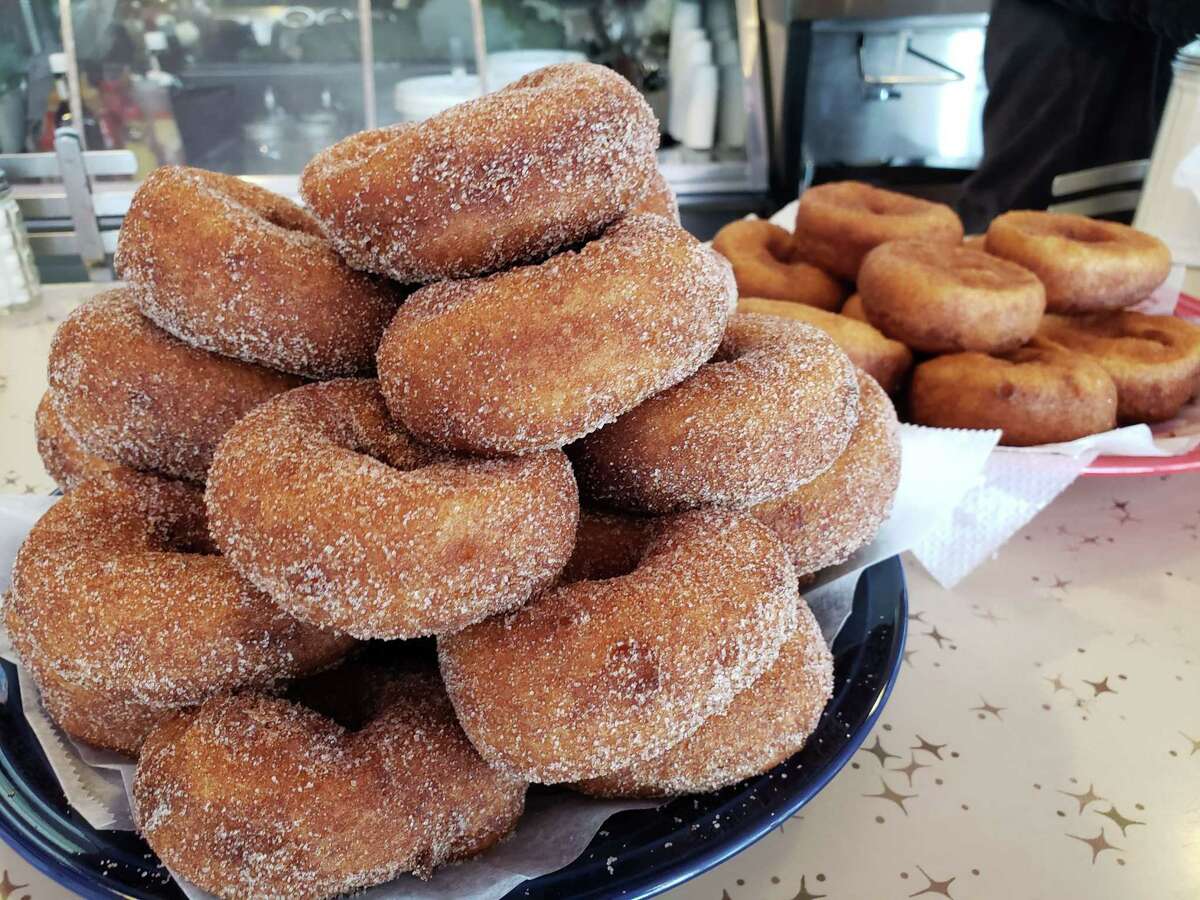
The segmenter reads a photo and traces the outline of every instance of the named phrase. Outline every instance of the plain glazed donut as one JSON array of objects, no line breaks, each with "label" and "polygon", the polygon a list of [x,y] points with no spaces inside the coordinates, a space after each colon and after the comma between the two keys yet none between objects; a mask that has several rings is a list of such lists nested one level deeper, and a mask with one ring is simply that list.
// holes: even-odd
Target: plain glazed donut
[{"label": "plain glazed donut", "polygon": [[950,354],[926,361],[915,368],[910,395],[910,411],[913,422],[934,427],[1002,430],[1001,445],[1024,446],[1069,441],[1113,428],[1116,424],[1117,390],[1110,375],[1094,360],[1036,336],[1028,345],[997,358],[979,353]]},{"label": "plain glazed donut", "polygon": [[130,467],[203,482],[218,440],[241,415],[267,399],[302,383],[299,378],[191,347],[153,324],[139,313],[128,290],[118,289],[102,293],[75,309],[60,325],[51,343],[48,366],[49,392],[56,410],[88,452]]},{"label": "plain glazed donut", "polygon": [[569,63],[545,67],[493,93],[454,107],[419,124],[398,125],[354,135],[317,155],[302,171],[300,192],[350,266],[411,283],[480,275],[537,259],[593,237],[638,205],[656,172],[657,122],[647,103],[630,83],[611,70],[589,63]]},{"label": "plain glazed donut", "polygon": [[785,229],[764,220],[745,219],[726,224],[714,237],[712,247],[731,261],[740,297],[760,297],[790,301],[832,311],[840,307],[848,292],[843,284],[820,269],[806,262],[792,258],[792,235]]},{"label": "plain glazed donut", "polygon": [[858,424],[845,451],[826,472],[784,497],[752,508],[749,512],[773,530],[787,548],[796,571],[802,583],[819,570],[845,561],[856,551],[870,542],[890,513],[900,479],[901,445],[897,415],[890,399],[876,382],[860,373],[860,410]]},{"label": "plain glazed donut", "polygon": [[798,602],[798,628],[782,647],[772,668],[734,698],[727,710],[706,720],[697,731],[661,755],[607,775],[573,784],[572,788],[593,796],[651,798],[716,790],[769,770],[802,749],[817,725],[833,691],[833,661],[818,624],[803,597]]},{"label": "plain glazed donut", "polygon": [[483,852],[510,834],[523,809],[526,784],[488,768],[464,736],[434,672],[396,675],[391,683],[376,690],[378,709],[362,727],[350,732],[319,713],[288,701],[254,693],[220,697],[164,723],[146,739],[131,788],[135,820],[148,843],[166,865],[203,889],[222,898],[323,898],[350,894],[409,872],[426,879],[439,866]]},{"label": "plain glazed donut", "polygon": [[600,503],[634,511],[660,513],[711,505],[746,507],[784,495],[827,469],[846,447],[857,421],[858,393],[856,370],[848,358],[825,333],[799,322],[753,313],[735,314],[712,361],[688,379],[654,397],[570,449],[583,493]]},{"label": "plain glazed donut", "polygon": [[641,199],[630,214],[645,213],[657,214],[666,218],[676,224],[680,224],[680,213],[678,200],[674,191],[661,172],[657,169]]},{"label": "plain glazed donut", "polygon": [[858,289],[868,321],[883,333],[917,351],[933,354],[967,351],[1002,353],[1023,345],[1034,335],[1045,309],[1045,291],[1037,277],[1019,265],[1000,258],[963,247],[912,241],[894,241],[876,247],[865,257],[858,273]]},{"label": "plain glazed donut", "polygon": [[623,577],[577,582],[547,592],[512,614],[491,619],[438,641],[439,658],[448,693],[468,737],[492,767],[535,781],[552,783],[593,778],[660,755],[696,731],[707,718],[725,711],[736,696],[769,669],[796,626],[797,582],[786,553],[770,530],[745,514],[718,510],[688,512],[661,524],[636,569]]},{"label": "plain glazed donut", "polygon": [[487,454],[516,453],[560,447],[617,418],[649,397],[691,375],[717,348],[737,291],[726,261],[661,216],[643,214],[627,218],[581,250],[564,252],[540,265],[523,267],[481,279],[437,283],[416,291],[390,324],[378,353],[379,380],[392,415],[419,439],[441,447]]},{"label": "plain glazed donut", "polygon": [[301,387],[257,408],[237,423],[220,444],[210,474],[206,496],[215,541],[237,569],[299,619],[362,637],[397,639],[452,631],[525,602],[534,592],[551,585],[571,553],[578,516],[578,492],[566,457],[559,451],[495,460],[456,458],[417,443],[388,418],[376,381],[341,380]]},{"label": "plain glazed donut", "polygon": [[857,321],[843,314],[832,313],[802,304],[758,298],[742,298],[739,302],[739,312],[758,313],[796,320],[818,328],[830,337],[854,364],[871,376],[889,393],[896,392],[912,365],[912,353],[905,345],[887,337],[869,323]]},{"label": "plain glazed donut", "polygon": [[88,452],[71,433],[54,409],[48,391],[42,398],[36,410],[34,424],[37,449],[45,469],[65,494],[84,479],[118,467],[116,463],[109,462]]},{"label": "plain glazed donut", "polygon": [[377,343],[401,296],[396,287],[348,269],[329,245],[311,215],[284,198],[235,177],[188,167],[169,166],[154,170],[136,191],[121,229],[115,264],[119,276],[129,282],[140,310],[163,329],[194,346],[246,361],[311,377],[328,377],[370,371]]},{"label": "plain glazed donut", "polygon": [[1048,312],[1078,314],[1117,309],[1137,303],[1149,295],[1170,274],[1171,254],[1164,243],[1150,235],[1119,223],[1068,214],[1037,211],[1013,211],[997,216],[987,230],[985,244],[988,253],[1010,260],[1032,271],[1045,285]]},{"label": "plain glazed donut", "polygon": [[794,256],[849,281],[856,281],[859,267],[867,253],[878,245],[892,240],[917,239],[932,243],[959,245],[964,237],[961,221],[949,206],[878,188],[860,182],[847,181],[829,183],[810,188],[801,195],[795,224],[793,250]]},{"label": "plain glazed donut", "polygon": [[846,301],[840,311],[840,315],[849,318],[868,323],[869,324],[863,305],[862,296],[856,292],[846,299]]},{"label": "plain glazed donut", "polygon": [[1173,418],[1185,403],[1200,390],[1200,326],[1172,316],[1154,316],[1128,311],[1085,317],[1046,316],[1039,331],[1040,335],[1069,349],[1090,356],[1105,369],[1116,384],[1118,400],[1117,417],[1122,423],[1155,422]]},{"label": "plain glazed donut", "polygon": [[245,581],[208,544],[202,498],[198,487],[120,468],[82,482],[44,515],[26,537],[13,566],[13,589],[5,608],[5,623],[20,658],[38,682],[46,709],[64,730],[76,738],[123,753],[135,753],[149,729],[168,714],[222,692],[248,687],[262,687],[333,664],[355,643],[350,639],[297,622]]}]

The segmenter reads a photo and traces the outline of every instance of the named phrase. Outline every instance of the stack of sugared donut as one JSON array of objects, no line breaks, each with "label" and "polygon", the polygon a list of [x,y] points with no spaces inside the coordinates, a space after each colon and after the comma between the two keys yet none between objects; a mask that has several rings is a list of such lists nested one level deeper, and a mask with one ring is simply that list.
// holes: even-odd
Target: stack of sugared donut
[{"label": "stack of sugared donut", "polygon": [[117,264],[130,286],[85,304],[59,330],[39,444],[67,494],[33,529],[18,558],[5,623],[51,714],[73,737],[140,756],[133,792],[137,824],[168,867],[219,896],[331,896],[475,854],[514,828],[528,783],[564,784],[594,796],[663,796],[713,789],[765,771],[804,747],[832,693],[832,656],[798,587],[867,543],[889,511],[900,471],[896,418],[887,394],[817,327],[756,313],[732,313],[738,292],[729,265],[679,227],[673,199],[655,165],[658,124],[631,84],[598,65],[553,66],[426,121],[354,135],[312,159],[300,181],[308,212],[234,178],[182,168],[159,170],[139,189],[123,230]]},{"label": "stack of sugared donut", "polygon": [[[811,188],[800,198],[794,233],[757,219],[731,223],[718,234],[713,245],[732,262],[742,297],[738,308],[806,321],[825,331],[890,393],[906,398],[911,421],[934,426],[1001,430],[1004,445],[1033,445],[1072,440],[1122,424],[1168,420],[1200,390],[1200,327],[1175,317],[1146,315],[1126,310],[1146,298],[1167,276],[1171,261],[1166,247],[1155,238],[1118,223],[1047,212],[1011,212],[998,217],[984,235],[963,239],[961,223],[949,207],[858,183],[844,181]],[[921,361],[907,378],[915,353]],[[839,313],[831,312],[851,289]],[[831,278],[841,291],[826,289]]]}]

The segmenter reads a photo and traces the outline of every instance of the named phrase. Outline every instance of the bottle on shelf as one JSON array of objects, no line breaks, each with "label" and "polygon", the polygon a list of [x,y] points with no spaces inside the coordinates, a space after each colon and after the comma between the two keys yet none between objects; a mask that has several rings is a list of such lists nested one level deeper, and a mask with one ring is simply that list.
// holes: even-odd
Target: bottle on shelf
[{"label": "bottle on shelf", "polygon": [[[67,72],[68,62],[66,53],[57,52],[47,55],[54,85],[48,97],[37,148],[44,152],[53,152],[55,131],[58,127],[67,126],[78,128],[70,106],[70,90]],[[81,83],[82,127],[85,143],[89,149],[106,149],[109,145],[99,124],[90,107],[93,91],[84,89],[88,86]]]},{"label": "bottle on shelf", "polygon": [[22,216],[4,172],[0,169],[0,315],[18,311],[36,303],[40,296],[40,282]]}]

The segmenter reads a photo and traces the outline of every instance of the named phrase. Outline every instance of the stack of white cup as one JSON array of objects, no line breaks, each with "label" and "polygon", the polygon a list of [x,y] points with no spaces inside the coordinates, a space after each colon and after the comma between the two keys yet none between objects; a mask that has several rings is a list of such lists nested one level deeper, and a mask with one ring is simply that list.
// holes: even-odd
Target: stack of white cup
[{"label": "stack of white cup", "polygon": [[682,0],[676,4],[672,17],[668,51],[669,97],[667,132],[689,149],[709,150],[717,143],[726,147],[744,146],[745,116],[742,79],[736,30],[731,4],[716,2],[708,3],[708,20],[705,24],[700,3]]}]

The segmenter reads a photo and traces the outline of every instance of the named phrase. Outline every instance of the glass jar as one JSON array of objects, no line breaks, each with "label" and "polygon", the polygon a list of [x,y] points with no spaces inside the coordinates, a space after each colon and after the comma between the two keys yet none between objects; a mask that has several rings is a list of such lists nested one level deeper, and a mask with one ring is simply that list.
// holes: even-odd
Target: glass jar
[{"label": "glass jar", "polygon": [[40,282],[23,218],[5,174],[0,169],[0,315],[24,309],[36,303],[40,296]]}]

